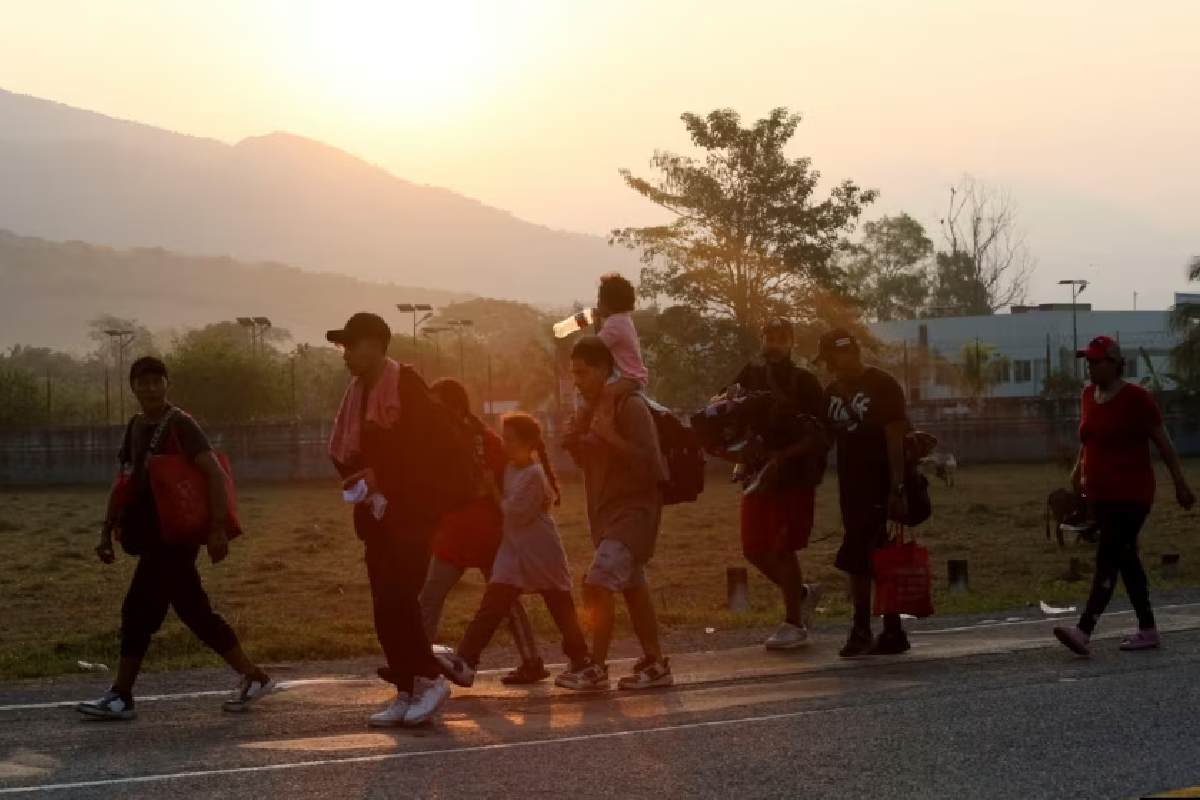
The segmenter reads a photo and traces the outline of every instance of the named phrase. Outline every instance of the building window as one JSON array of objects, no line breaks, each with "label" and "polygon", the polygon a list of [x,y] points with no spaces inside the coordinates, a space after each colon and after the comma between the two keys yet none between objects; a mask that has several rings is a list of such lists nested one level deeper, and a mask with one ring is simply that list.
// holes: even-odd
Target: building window
[{"label": "building window", "polygon": [[1006,359],[1002,359],[994,362],[990,365],[993,376],[996,383],[1008,383],[1012,382],[1012,362]]},{"label": "building window", "polygon": [[1128,378],[1139,378],[1139,361],[1136,353],[1126,359],[1124,376]]},{"label": "building window", "polygon": [[1017,360],[1012,362],[1013,376],[1013,381],[1019,384],[1032,382],[1033,378],[1033,362],[1029,360]]}]

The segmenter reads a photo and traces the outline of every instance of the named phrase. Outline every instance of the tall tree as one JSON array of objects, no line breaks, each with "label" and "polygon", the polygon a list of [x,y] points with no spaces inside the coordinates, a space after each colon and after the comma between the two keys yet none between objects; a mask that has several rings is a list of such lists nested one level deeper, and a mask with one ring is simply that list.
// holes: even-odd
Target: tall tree
[{"label": "tall tree", "polygon": [[956,266],[969,263],[969,270],[963,275],[970,288],[965,293],[971,307],[969,312],[991,314],[1003,307],[1022,302],[1027,295],[1028,281],[1035,263],[1024,241],[1024,235],[1017,223],[1016,206],[1009,193],[966,176],[957,186],[951,188],[948,211],[941,224],[952,262]]},{"label": "tall tree", "polygon": [[[1179,303],[1173,308],[1171,316],[1171,326],[1180,336],[1180,342],[1172,349],[1171,356],[1173,372],[1170,376],[1185,395],[1194,396],[1200,393],[1200,305],[1188,303]],[[1200,281],[1200,256],[1192,258],[1187,268],[1188,281]]]},{"label": "tall tree", "polygon": [[974,261],[964,252],[953,253],[938,252],[935,257],[928,311],[931,316],[987,315],[993,312],[986,288],[976,277]]},{"label": "tall tree", "polygon": [[784,151],[802,119],[779,107],[749,127],[742,127],[739,115],[731,109],[717,109],[706,116],[685,114],[681,117],[694,145],[704,151],[703,160],[664,151],[655,152],[650,164],[660,174],[654,181],[635,176],[627,169],[620,172],[629,187],[675,216],[664,225],[613,230],[610,242],[641,250],[643,265],[640,290],[649,298],[667,297],[707,315],[732,320],[743,333],[746,348],[754,338],[752,334],[767,316],[783,314],[803,322],[820,316],[822,294],[843,284],[832,258],[864,209],[878,194],[848,180],[834,186],[826,198],[816,196],[820,175],[807,157],[790,159]]},{"label": "tall tree", "polygon": [[863,223],[861,240],[848,247],[847,270],[848,280],[868,316],[876,321],[916,318],[926,303],[930,292],[928,261],[933,252],[933,245],[921,224],[906,213],[893,217],[886,216],[876,221]]}]

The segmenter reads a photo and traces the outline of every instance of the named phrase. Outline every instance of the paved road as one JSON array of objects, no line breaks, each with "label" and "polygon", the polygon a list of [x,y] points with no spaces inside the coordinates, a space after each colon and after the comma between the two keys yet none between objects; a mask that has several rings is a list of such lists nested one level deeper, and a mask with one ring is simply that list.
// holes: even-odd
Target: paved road
[{"label": "paved road", "polygon": [[[137,723],[81,723],[69,709],[47,705],[75,698],[77,684],[53,684],[4,693],[0,702],[0,797],[272,798],[499,797],[507,796],[598,797],[1128,797],[1200,784],[1200,753],[1196,720],[1200,705],[1200,607],[1190,605],[1161,613],[1169,647],[1157,653],[1118,654],[1113,639],[1102,641],[1092,661],[1075,660],[1048,640],[1049,621],[923,632],[910,656],[843,663],[836,658],[837,636],[821,636],[805,652],[779,656],[748,648],[678,657],[679,688],[651,694],[580,697],[542,687],[529,692],[506,691],[492,680],[456,697],[438,725],[413,732],[370,732],[363,720],[386,696],[385,688],[360,676],[332,676],[332,683],[297,683],[246,715],[221,714],[218,699],[206,694],[143,699]],[[1131,619],[1126,613],[1106,618],[1108,634],[1116,635]]]}]

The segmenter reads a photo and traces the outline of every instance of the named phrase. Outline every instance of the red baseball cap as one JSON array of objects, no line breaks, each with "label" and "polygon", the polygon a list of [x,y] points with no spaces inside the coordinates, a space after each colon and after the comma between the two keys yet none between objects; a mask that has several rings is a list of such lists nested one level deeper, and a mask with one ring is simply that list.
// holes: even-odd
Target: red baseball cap
[{"label": "red baseball cap", "polygon": [[1090,361],[1111,360],[1115,362],[1120,362],[1124,360],[1120,346],[1113,338],[1101,335],[1091,340],[1085,349],[1076,351],[1076,357],[1085,358]]}]

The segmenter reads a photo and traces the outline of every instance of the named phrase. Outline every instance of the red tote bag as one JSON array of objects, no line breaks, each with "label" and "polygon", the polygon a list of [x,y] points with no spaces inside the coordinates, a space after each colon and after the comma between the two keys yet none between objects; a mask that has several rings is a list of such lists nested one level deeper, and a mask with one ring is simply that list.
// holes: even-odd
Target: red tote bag
[{"label": "red tote bag", "polygon": [[905,540],[905,528],[898,526],[894,537],[889,543],[872,554],[872,567],[874,582],[874,615],[906,614],[919,618],[931,616],[934,612],[932,597],[932,577],[928,550],[911,538]]},{"label": "red tote bag", "polygon": [[[155,447],[151,445],[147,468],[152,493],[158,514],[162,540],[171,544],[203,545],[207,543],[211,525],[208,481],[204,473],[190,460],[181,454],[179,444],[172,429],[173,453],[153,454]],[[222,453],[213,451],[223,472],[227,499],[226,532],[229,539],[234,539],[242,533],[236,510],[236,495],[229,459]]]}]

